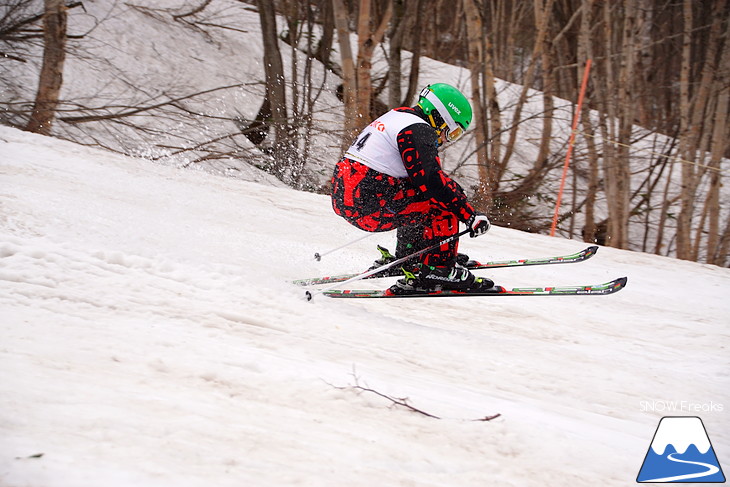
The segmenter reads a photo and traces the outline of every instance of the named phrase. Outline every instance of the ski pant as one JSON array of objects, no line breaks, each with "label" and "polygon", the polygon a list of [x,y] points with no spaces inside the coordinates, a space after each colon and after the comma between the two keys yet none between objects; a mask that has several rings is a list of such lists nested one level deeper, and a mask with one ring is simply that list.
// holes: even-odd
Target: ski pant
[{"label": "ski pant", "polygon": [[[354,226],[369,232],[379,232],[397,229],[397,238],[396,257],[401,258],[431,246],[458,233],[459,220],[456,215],[434,201],[425,197],[405,179],[396,178],[376,171],[356,161],[344,158],[336,165],[332,179],[332,203],[334,211]],[[431,266],[451,266],[457,257],[458,239],[456,239],[418,256],[418,262]]]}]

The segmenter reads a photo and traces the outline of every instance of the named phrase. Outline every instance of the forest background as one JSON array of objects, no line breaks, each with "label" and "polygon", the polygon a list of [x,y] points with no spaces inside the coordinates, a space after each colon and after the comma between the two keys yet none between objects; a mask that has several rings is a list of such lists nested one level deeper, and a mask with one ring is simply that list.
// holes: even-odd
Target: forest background
[{"label": "forest background", "polygon": [[[497,224],[542,234],[549,231],[567,152],[572,158],[557,233],[591,242],[726,266],[730,265],[730,210],[724,180],[729,172],[730,139],[730,2],[726,0],[627,0],[615,2],[592,0],[378,0],[254,1],[218,0],[145,2],[33,0],[6,0],[0,7],[0,123],[132,155],[239,176],[257,168],[273,176],[267,181],[309,191],[326,192],[330,167],[363,126],[392,106],[412,105],[424,82],[442,81],[457,85],[472,101],[476,118],[464,149],[450,149],[444,159],[448,171],[463,176],[475,204]],[[588,81],[580,114],[575,109],[583,77]],[[577,114],[581,124],[570,128]],[[144,57],[151,47],[155,58]]]}]

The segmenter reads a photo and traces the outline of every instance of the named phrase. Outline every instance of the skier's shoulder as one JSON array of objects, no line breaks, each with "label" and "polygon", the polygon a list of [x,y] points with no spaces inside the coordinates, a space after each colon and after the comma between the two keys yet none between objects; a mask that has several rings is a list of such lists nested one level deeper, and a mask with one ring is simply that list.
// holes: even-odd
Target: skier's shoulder
[{"label": "skier's shoulder", "polygon": [[374,121],[373,124],[382,124],[382,128],[395,128],[399,131],[407,127],[418,124],[429,126],[428,122],[421,117],[412,107],[398,107],[390,110]]},{"label": "skier's shoulder", "polygon": [[415,145],[420,146],[424,144],[428,146],[434,145],[437,140],[437,134],[431,125],[423,117],[418,111],[410,107],[402,107],[391,110],[389,113],[397,113],[404,117],[401,125],[398,131],[398,139],[404,140],[409,145]]}]

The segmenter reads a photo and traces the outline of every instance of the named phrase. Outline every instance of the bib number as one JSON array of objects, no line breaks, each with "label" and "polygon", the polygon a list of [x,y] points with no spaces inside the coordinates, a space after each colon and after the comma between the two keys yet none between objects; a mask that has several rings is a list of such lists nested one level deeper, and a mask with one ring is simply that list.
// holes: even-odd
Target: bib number
[{"label": "bib number", "polygon": [[355,146],[356,147],[358,151],[362,151],[364,146],[366,143],[371,134],[371,132],[369,132],[363,136],[358,140],[356,141]]}]

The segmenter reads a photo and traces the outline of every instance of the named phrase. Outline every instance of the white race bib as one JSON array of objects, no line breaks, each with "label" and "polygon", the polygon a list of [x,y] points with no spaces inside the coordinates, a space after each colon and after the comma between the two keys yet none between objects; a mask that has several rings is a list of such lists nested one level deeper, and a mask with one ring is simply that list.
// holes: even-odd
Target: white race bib
[{"label": "white race bib", "polygon": [[360,133],[357,139],[346,152],[345,157],[359,162],[379,172],[398,178],[406,178],[408,174],[405,168],[398,148],[397,137],[403,128],[418,123],[429,124],[415,114],[391,110],[374,121]]}]

